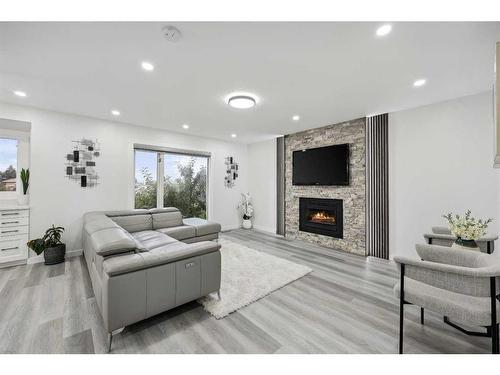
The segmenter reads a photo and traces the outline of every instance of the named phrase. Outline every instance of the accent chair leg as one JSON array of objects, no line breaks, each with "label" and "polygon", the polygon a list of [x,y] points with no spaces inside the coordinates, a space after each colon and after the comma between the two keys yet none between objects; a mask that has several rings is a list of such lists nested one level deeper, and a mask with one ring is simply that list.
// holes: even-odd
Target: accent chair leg
[{"label": "accent chair leg", "polygon": [[403,339],[404,317],[404,277],[405,265],[401,263],[401,271],[400,292],[400,308],[399,341],[399,354],[403,354]]},{"label": "accent chair leg", "polygon": [[424,322],[424,308],[421,307],[420,310],[420,322],[423,326]]},{"label": "accent chair leg", "polygon": [[496,301],[496,277],[490,277],[490,290],[491,312],[491,327],[492,349],[492,354],[499,354],[499,330],[497,322]]},{"label": "accent chair leg", "polygon": [[112,344],[113,335],[112,333],[108,333],[108,354],[111,350]]}]

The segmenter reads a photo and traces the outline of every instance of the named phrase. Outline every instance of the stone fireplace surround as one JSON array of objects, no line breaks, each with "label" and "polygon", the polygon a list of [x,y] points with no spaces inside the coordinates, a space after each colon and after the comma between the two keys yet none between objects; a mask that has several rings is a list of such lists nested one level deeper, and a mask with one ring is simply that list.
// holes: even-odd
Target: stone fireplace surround
[{"label": "stone fireplace surround", "polygon": [[[365,245],[365,200],[365,117],[354,120],[291,134],[285,136],[285,207],[284,211],[285,221],[285,236],[304,240],[324,246],[360,255],[366,256]],[[292,151],[344,143],[348,143],[350,148],[350,184],[346,186],[292,186]],[[343,238],[336,238],[315,233],[304,232],[299,230],[299,197],[315,198],[343,199]]]}]

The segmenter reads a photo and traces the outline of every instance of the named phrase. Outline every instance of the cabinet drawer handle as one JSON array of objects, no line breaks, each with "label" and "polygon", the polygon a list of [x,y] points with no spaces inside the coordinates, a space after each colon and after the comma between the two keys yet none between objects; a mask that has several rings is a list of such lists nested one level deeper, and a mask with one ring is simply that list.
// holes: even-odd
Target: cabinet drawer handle
[{"label": "cabinet drawer handle", "polygon": [[12,233],[20,231],[18,230],[10,230],[6,231],[1,231],[1,233]]},{"label": "cabinet drawer handle", "polygon": [[2,224],[16,224],[20,222],[18,221],[9,221],[5,222],[2,222]]},{"label": "cabinet drawer handle", "polygon": [[8,248],[2,248],[1,251],[14,250],[20,248],[18,247],[12,247]]},{"label": "cabinet drawer handle", "polygon": [[15,213],[2,213],[1,216],[9,216],[18,215],[21,213],[17,212],[13,212]]}]

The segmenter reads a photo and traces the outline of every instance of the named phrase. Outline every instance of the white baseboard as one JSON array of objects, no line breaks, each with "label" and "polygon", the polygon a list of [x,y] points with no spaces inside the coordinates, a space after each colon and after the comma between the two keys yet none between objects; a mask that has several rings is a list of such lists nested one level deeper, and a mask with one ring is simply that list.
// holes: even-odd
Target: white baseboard
[{"label": "white baseboard", "polygon": [[[27,263],[27,264],[31,264],[44,262],[44,258],[42,253],[41,255],[28,258]],[[79,256],[83,254],[83,249],[76,249],[78,250],[73,250],[66,252],[65,259],[76,256]]]},{"label": "white baseboard", "polygon": [[239,225],[231,225],[227,226],[223,226],[221,229],[222,232],[227,231],[238,229],[242,226]]},{"label": "white baseboard", "polygon": [[276,234],[276,228],[269,227],[257,225],[255,225],[253,226],[255,230],[264,232],[272,234]]}]

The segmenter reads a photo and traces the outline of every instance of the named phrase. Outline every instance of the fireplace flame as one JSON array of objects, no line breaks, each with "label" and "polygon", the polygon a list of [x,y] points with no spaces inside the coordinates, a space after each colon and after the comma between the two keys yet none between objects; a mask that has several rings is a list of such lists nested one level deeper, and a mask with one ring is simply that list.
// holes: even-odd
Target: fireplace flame
[{"label": "fireplace flame", "polygon": [[310,221],[319,223],[330,224],[336,224],[336,219],[334,215],[331,215],[323,211],[319,211],[317,212],[316,212],[310,216]]}]

